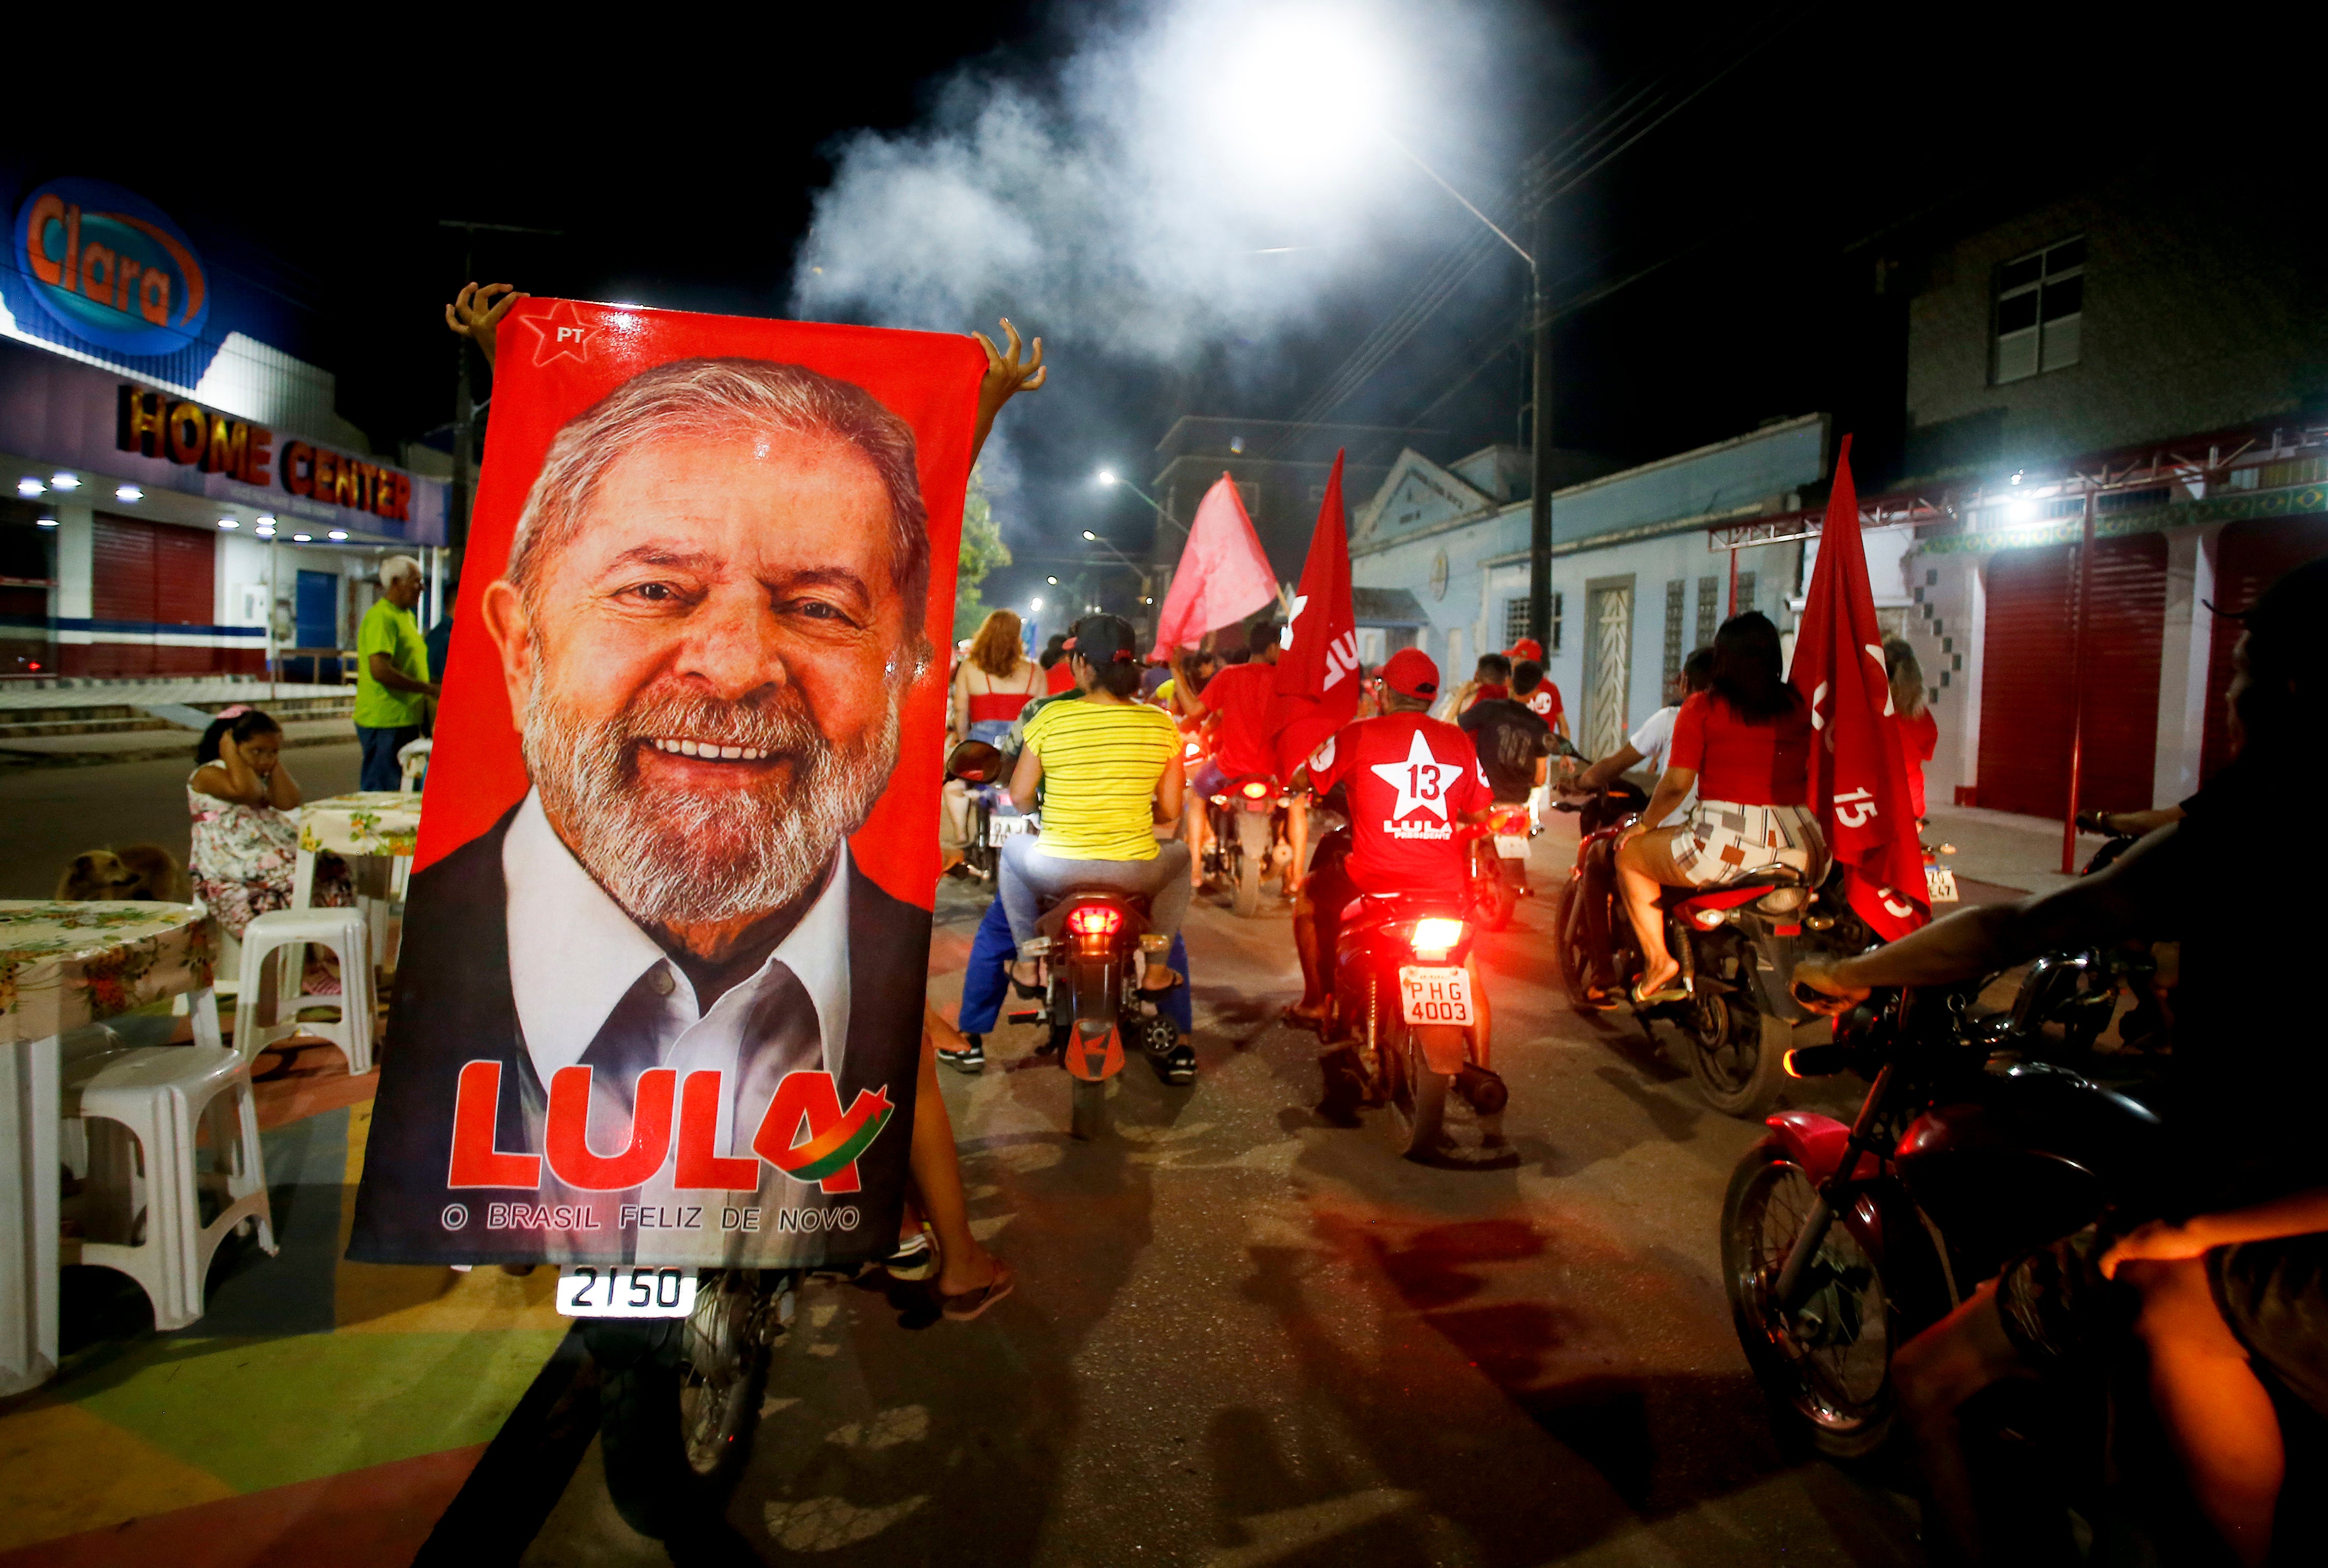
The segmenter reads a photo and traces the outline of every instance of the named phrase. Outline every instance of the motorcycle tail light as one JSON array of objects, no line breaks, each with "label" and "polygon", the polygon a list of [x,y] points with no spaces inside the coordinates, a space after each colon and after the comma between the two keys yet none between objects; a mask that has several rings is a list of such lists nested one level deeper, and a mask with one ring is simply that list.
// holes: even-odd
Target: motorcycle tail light
[{"label": "motorcycle tail light", "polygon": [[1462,941],[1467,929],[1462,920],[1441,917],[1427,917],[1416,921],[1411,940],[1418,956],[1443,955]]},{"label": "motorcycle tail light", "polygon": [[1081,936],[1112,936],[1121,929],[1123,918],[1121,910],[1106,906],[1084,906],[1071,912],[1066,920],[1068,930]]},{"label": "motorcycle tail light", "polygon": [[1259,800],[1266,796],[1268,793],[1268,786],[1264,783],[1258,781],[1245,783],[1242,787],[1242,792],[1247,799]]}]

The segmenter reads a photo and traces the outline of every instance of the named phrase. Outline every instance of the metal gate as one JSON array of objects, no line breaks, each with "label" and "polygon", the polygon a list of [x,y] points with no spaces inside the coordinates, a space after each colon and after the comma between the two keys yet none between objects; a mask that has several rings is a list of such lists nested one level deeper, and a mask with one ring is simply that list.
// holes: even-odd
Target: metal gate
[{"label": "metal gate", "polygon": [[224,668],[222,651],[208,646],[157,645],[156,636],[174,629],[206,633],[213,621],[215,535],[201,530],[99,514],[92,520],[91,617],[95,624],[86,672],[93,676],[203,673]]},{"label": "metal gate", "polygon": [[1629,578],[1615,584],[1588,586],[1588,629],[1585,678],[1585,719],[1582,746],[1587,756],[1595,758],[1609,756],[1624,744],[1629,729],[1629,698],[1632,632],[1632,584]]},{"label": "metal gate", "polygon": [[2164,619],[2166,548],[2163,536],[2152,534],[2096,540],[2082,662],[2082,723],[2070,668],[2077,635],[2078,545],[1999,551],[1987,563],[1977,801],[1983,808],[2060,819],[2067,803],[2072,730],[2081,728],[2080,807],[2120,811],[2145,809],[2153,803],[2158,689]]}]

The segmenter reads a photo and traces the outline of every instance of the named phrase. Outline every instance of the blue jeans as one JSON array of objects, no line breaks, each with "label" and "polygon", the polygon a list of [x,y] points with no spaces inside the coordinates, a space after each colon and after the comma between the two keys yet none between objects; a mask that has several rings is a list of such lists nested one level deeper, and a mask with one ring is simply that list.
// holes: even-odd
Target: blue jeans
[{"label": "blue jeans", "polygon": [[402,789],[401,767],[397,754],[401,746],[419,737],[421,728],[417,725],[390,728],[355,726],[361,750],[361,765],[359,787],[362,792],[397,792]]},{"label": "blue jeans", "polygon": [[[974,936],[965,974],[958,1026],[965,1033],[983,1035],[993,1031],[1008,993],[1008,968],[1015,953],[1006,913],[1000,897],[990,903]],[[1185,983],[1165,991],[1159,1000],[1159,1007],[1183,1034],[1193,1034],[1193,1011],[1189,986]],[[1186,977],[1190,973],[1184,940],[1176,934],[1167,959],[1170,966]]]},{"label": "blue jeans", "polygon": [[1150,897],[1150,930],[1175,937],[1193,896],[1189,878],[1190,857],[1186,844],[1178,840],[1159,841],[1157,856],[1145,859],[1073,859],[1051,855],[1041,849],[1039,834],[1021,833],[1006,840],[1000,858],[998,902],[1004,904],[1014,939],[1021,944],[1037,936],[1040,900],[1085,887]]}]

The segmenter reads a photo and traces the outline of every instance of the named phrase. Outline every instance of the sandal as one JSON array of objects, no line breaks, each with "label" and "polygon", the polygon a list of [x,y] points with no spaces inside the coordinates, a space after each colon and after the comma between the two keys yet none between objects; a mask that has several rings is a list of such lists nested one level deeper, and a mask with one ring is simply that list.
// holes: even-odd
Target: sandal
[{"label": "sandal", "polygon": [[[1185,977],[1167,964],[1150,964],[1144,972],[1140,990],[1149,993],[1161,993],[1183,983]],[[1159,976],[1163,977],[1161,983],[1150,983]]]},{"label": "sandal", "polygon": [[974,1320],[1011,1292],[1015,1282],[1009,1264],[997,1259],[995,1277],[986,1286],[958,1293],[941,1293],[942,1316],[950,1320],[962,1322]]},{"label": "sandal", "polygon": [[912,1236],[902,1239],[896,1250],[882,1261],[882,1268],[892,1277],[900,1281],[915,1282],[928,1280],[938,1272],[940,1263],[936,1249],[925,1230],[916,1230]]},{"label": "sandal", "polygon": [[1636,1006],[1647,1006],[1688,1000],[1694,995],[1691,983],[1687,979],[1678,975],[1665,987],[1654,992],[1645,992],[1638,981],[1629,988],[1630,998]]}]

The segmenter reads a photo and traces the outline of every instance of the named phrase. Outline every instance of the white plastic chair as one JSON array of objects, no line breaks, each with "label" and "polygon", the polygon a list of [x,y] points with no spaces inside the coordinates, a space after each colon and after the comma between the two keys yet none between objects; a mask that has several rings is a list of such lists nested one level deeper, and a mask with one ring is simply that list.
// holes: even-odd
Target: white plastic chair
[{"label": "white plastic chair", "polygon": [[[61,1053],[61,1113],[82,1134],[65,1142],[85,1158],[90,1184],[77,1207],[117,1240],[84,1239],[66,1245],[61,1261],[110,1267],[137,1281],[152,1302],[157,1329],[184,1329],[203,1315],[207,1270],[228,1233],[255,1221],[259,1245],[271,1255],[277,1252],[247,1059],[221,1045],[214,993],[206,989],[193,996],[194,1045],[126,1047],[115,1032],[100,1026],[67,1038]],[[198,1132],[207,1122],[213,1169],[206,1173],[197,1167]],[[215,1208],[206,1222],[202,1215],[206,1193]]]},{"label": "white plastic chair", "polygon": [[406,793],[417,793],[428,767],[433,743],[430,737],[418,737],[399,747],[398,757],[401,772],[401,788]]},{"label": "white plastic chair", "polygon": [[[301,1032],[315,1035],[339,1045],[353,1075],[371,1071],[374,1015],[371,940],[364,915],[356,908],[320,907],[276,911],[251,919],[243,934],[235,1034],[235,1050],[248,1063],[272,1042]],[[313,944],[334,953],[340,966],[342,992],[337,998],[301,996],[305,947]],[[301,1009],[335,1005],[341,1014],[335,1022],[303,1022],[296,1018]],[[281,962],[269,985],[268,960],[286,949]]]}]

